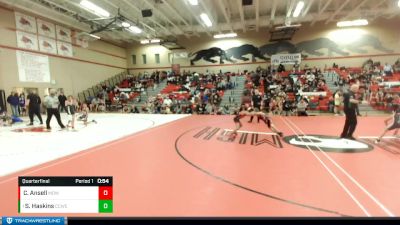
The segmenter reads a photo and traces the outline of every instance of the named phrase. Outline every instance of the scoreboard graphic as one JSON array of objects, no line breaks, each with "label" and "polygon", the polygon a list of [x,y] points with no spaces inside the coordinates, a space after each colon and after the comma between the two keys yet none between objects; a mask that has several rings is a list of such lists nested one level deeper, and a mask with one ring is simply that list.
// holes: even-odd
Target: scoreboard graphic
[{"label": "scoreboard graphic", "polygon": [[18,212],[21,213],[113,213],[113,177],[19,177],[18,184]]}]

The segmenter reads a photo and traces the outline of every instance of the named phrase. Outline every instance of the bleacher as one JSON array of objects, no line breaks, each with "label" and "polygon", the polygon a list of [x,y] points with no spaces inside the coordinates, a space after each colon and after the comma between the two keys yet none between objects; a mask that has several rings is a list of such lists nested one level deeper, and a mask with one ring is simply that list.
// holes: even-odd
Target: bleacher
[{"label": "bleacher", "polygon": [[[386,104],[383,98],[380,102],[376,95],[376,93],[380,91],[380,90],[384,92],[385,93],[398,94],[400,93],[400,73],[396,72],[398,73],[393,73],[392,76],[381,76],[382,81],[385,82],[391,82],[395,83],[399,82],[397,85],[395,85],[388,87],[384,87],[383,83],[379,83],[375,81],[372,82],[370,86],[371,96],[369,100],[369,104],[373,109],[381,111],[385,111],[388,112],[392,110],[392,108],[390,104]],[[346,70],[334,69],[334,70],[339,76],[343,78],[347,78],[350,74],[356,73],[360,73],[362,72],[362,68],[358,67],[353,67],[349,68],[344,69]],[[382,70],[383,68],[381,65],[380,69]]]},{"label": "bleacher", "polygon": [[[317,95],[313,96],[308,96],[309,100],[309,108],[310,110],[321,111],[325,112],[329,111],[329,104],[330,98],[334,96],[331,90],[330,91],[327,85],[325,85],[325,89],[326,95],[322,96],[322,100],[321,96]],[[287,96],[290,101],[295,102],[296,98],[295,93],[293,92],[285,92]],[[285,78],[289,77],[289,75],[294,74],[290,71],[284,71],[286,72],[282,72],[278,73],[280,77]],[[264,94],[264,84],[262,79],[260,79],[260,85],[258,89],[261,93],[263,96]],[[247,83],[245,87],[249,90],[253,88],[253,84],[251,82]],[[299,72],[295,72],[298,77],[300,80],[300,76],[305,74],[304,70]],[[250,77],[248,76],[246,80],[251,81]]]},{"label": "bleacher", "polygon": [[[160,94],[167,95],[171,98],[174,99],[180,100],[184,99],[188,99],[190,96],[190,92],[182,90],[183,86],[183,85],[172,84],[168,84],[163,90],[161,90]],[[208,83],[206,84],[202,84],[201,87],[205,89],[212,89],[210,90],[216,89],[216,86],[212,83]],[[224,94],[224,92],[223,90],[219,90],[218,92],[217,90],[218,95],[222,98]],[[197,86],[198,85],[194,82],[192,82],[190,86],[192,88]]]},{"label": "bleacher", "polygon": [[127,76],[127,72],[122,72],[118,74],[113,76],[106,80],[102,81],[91,87],[79,93],[78,94],[78,100],[81,102],[87,102],[89,98],[90,99],[92,98],[99,93],[102,89],[102,84],[105,84],[110,87],[111,86],[115,86],[116,84],[120,84],[126,77]]}]

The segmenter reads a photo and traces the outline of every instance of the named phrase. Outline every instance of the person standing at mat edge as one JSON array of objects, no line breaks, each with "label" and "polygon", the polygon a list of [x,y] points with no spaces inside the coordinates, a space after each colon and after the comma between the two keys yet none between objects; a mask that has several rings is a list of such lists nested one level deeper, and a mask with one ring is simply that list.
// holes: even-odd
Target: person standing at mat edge
[{"label": "person standing at mat edge", "polygon": [[46,125],[47,129],[51,129],[50,125],[51,119],[53,115],[55,116],[59,125],[63,130],[65,127],[62,122],[60,117],[60,113],[58,109],[59,105],[59,101],[57,96],[56,95],[56,91],[53,89],[50,90],[50,95],[45,97],[45,105],[47,109],[47,116]]},{"label": "person standing at mat edge", "polygon": [[58,109],[60,113],[61,112],[67,111],[66,104],[67,99],[63,92],[62,91],[58,97],[59,103]]},{"label": "person standing at mat edge", "polygon": [[40,112],[41,102],[42,104],[41,99],[36,93],[36,91],[31,91],[28,95],[26,104],[28,107],[28,112],[30,121],[29,126],[33,125],[33,120],[35,114],[39,119],[41,125],[43,122]]},{"label": "person standing at mat edge", "polygon": [[353,134],[356,128],[357,124],[357,108],[360,101],[355,98],[355,93],[357,93],[359,89],[359,87],[357,84],[353,84],[348,92],[344,93],[343,98],[345,116],[346,116],[345,124],[343,130],[343,131],[340,137],[343,138],[354,140]]}]

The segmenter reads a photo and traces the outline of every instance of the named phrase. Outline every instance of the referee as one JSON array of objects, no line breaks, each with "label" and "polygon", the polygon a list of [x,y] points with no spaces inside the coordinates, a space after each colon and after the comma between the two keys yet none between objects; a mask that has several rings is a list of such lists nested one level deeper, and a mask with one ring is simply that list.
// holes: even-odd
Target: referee
[{"label": "referee", "polygon": [[343,131],[340,137],[342,138],[354,140],[353,134],[356,128],[357,124],[357,111],[358,105],[360,102],[355,97],[355,93],[357,93],[359,89],[359,87],[357,84],[353,84],[348,92],[343,95],[344,110],[346,117],[345,124],[343,130]]},{"label": "referee", "polygon": [[51,119],[53,115],[55,116],[59,125],[63,130],[65,127],[62,122],[61,119],[60,113],[58,109],[59,103],[58,97],[56,96],[56,92],[54,89],[50,89],[50,95],[45,97],[45,102],[44,100],[47,109],[47,113],[46,126],[49,131],[51,129],[50,125]]}]

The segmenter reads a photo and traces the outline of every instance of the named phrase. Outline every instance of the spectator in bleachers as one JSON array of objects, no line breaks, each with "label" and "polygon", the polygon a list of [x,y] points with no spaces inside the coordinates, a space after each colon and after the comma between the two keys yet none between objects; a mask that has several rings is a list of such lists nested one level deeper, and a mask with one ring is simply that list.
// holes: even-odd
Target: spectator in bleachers
[{"label": "spectator in bleachers", "polygon": [[296,107],[297,109],[297,115],[300,116],[308,116],[307,111],[308,104],[306,100],[303,98],[302,98],[299,103],[298,103]]},{"label": "spectator in bleachers", "polygon": [[97,112],[98,110],[99,101],[97,97],[96,97],[92,98],[92,99],[90,103],[90,110],[93,112]]},{"label": "spectator in bleachers", "polygon": [[392,76],[393,72],[393,69],[391,65],[386,62],[384,68],[383,66],[383,71],[386,76]]},{"label": "spectator in bleachers", "polygon": [[286,71],[284,65],[283,64],[279,64],[277,71],[278,73]]},{"label": "spectator in bleachers", "polygon": [[283,100],[283,115],[286,116],[292,115],[291,114],[293,108],[292,106],[293,104],[292,102],[287,96],[286,99]]}]

